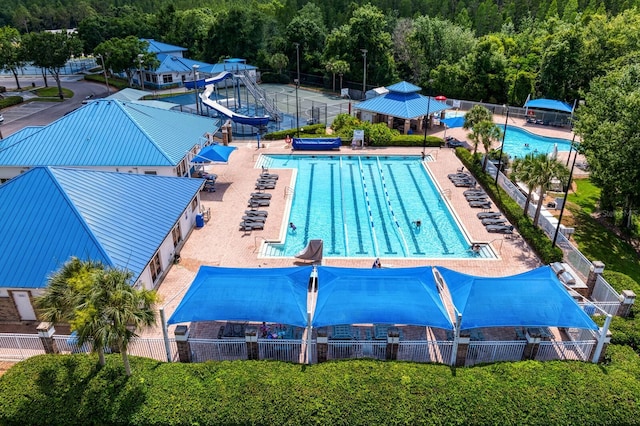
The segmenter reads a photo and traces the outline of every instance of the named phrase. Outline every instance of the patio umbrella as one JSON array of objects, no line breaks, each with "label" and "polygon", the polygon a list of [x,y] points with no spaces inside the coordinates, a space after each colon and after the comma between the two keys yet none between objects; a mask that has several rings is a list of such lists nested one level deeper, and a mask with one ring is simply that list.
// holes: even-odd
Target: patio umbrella
[{"label": "patio umbrella", "polygon": [[224,145],[214,144],[202,148],[200,152],[193,157],[192,162],[195,163],[209,163],[213,162],[220,163],[224,163],[228,162],[229,157],[232,152],[238,148]]},{"label": "patio umbrella", "polygon": [[445,101],[447,100],[446,96],[442,95],[439,95],[434,98],[438,101]]}]

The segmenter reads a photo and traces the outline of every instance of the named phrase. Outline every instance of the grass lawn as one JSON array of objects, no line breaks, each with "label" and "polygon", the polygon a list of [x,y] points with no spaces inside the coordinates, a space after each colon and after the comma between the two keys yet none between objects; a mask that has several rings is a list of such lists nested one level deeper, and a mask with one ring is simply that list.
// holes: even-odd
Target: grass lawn
[{"label": "grass lawn", "polygon": [[619,272],[629,276],[638,283],[640,283],[640,259],[637,253],[631,245],[601,225],[591,214],[596,211],[600,190],[587,179],[575,180],[577,187],[576,192],[569,195],[567,207],[574,216],[576,230],[574,236],[580,250],[590,260],[599,260],[605,263],[607,270]]},{"label": "grass lawn", "polygon": [[[59,95],[57,86],[52,86],[48,87],[40,88],[33,90],[33,92],[40,97],[46,98],[47,97],[58,97]],[[63,94],[66,99],[73,97],[74,92],[66,88],[62,88]]]}]

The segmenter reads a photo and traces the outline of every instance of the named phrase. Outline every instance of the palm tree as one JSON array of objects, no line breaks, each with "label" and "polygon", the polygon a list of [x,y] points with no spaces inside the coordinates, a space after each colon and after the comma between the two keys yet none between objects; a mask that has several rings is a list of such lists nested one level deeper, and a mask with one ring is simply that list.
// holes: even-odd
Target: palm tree
[{"label": "palm tree", "polygon": [[536,154],[530,153],[522,158],[515,158],[512,164],[510,176],[512,181],[524,183],[528,190],[524,208],[524,215],[528,217],[528,209],[533,192],[535,188],[535,180],[533,172],[533,165],[536,160]]},{"label": "palm tree", "polygon": [[36,304],[41,310],[41,315],[44,321],[55,322],[67,322],[77,334],[77,344],[81,346],[88,342],[92,343],[91,350],[98,353],[100,365],[105,366],[104,347],[117,347],[121,353],[127,375],[132,375],[126,350],[132,339],[137,337],[136,330],[156,324],[154,305],[158,300],[155,292],[144,289],[138,290],[131,286],[132,272],[111,267],[105,267],[102,263],[93,261],[83,261],[73,257],[63,265],[61,269],[52,275],[43,295],[36,299]]},{"label": "palm tree", "polygon": [[484,121],[488,121],[493,122],[493,117],[491,112],[486,108],[480,105],[475,105],[465,114],[464,119],[463,128],[467,130],[471,130],[468,136],[474,144],[474,150],[473,154],[476,154],[478,145],[480,141],[480,135],[475,128],[478,124]]},{"label": "palm tree", "polygon": [[558,180],[564,182],[568,179],[569,171],[567,167],[556,159],[546,154],[539,154],[534,163],[532,172],[536,186],[538,189],[538,203],[534,217],[534,225],[537,225],[543,201],[544,193],[550,188],[553,181]]},{"label": "palm tree", "polygon": [[155,291],[143,289],[136,289],[131,285],[132,271],[114,268],[109,268],[98,273],[95,282],[87,296],[85,325],[95,339],[111,347],[117,347],[121,354],[127,376],[131,376],[131,371],[127,351],[129,343],[138,336],[137,330],[155,325],[156,321],[154,306],[158,299]]},{"label": "palm tree", "polygon": [[479,139],[482,143],[486,154],[484,158],[482,170],[484,172],[487,164],[489,151],[492,143],[501,139],[502,133],[498,125],[488,120],[483,120],[475,125],[473,132],[477,134]]}]

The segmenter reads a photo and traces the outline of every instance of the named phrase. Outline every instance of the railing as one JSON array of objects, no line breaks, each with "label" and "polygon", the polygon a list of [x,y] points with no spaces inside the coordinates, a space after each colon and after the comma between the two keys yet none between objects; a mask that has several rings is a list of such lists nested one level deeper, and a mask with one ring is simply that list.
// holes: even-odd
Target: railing
[{"label": "railing", "polygon": [[450,188],[447,188],[440,191],[441,196],[445,196],[450,200],[452,196],[452,193]]},{"label": "railing", "polygon": [[545,341],[540,343],[538,351],[534,360],[540,361],[561,360],[566,360],[589,361],[590,356],[596,344],[596,341],[592,340],[590,341]]},{"label": "railing", "polygon": [[245,339],[189,339],[190,346],[192,353],[192,362],[202,362],[210,360],[222,361],[225,360],[247,360],[247,349]]},{"label": "railing", "polygon": [[[138,338],[133,340],[129,344],[127,353],[130,355],[149,358],[161,361],[167,361],[167,354],[164,340],[161,338],[146,338],[142,339]],[[171,360],[176,362],[178,353],[175,339],[169,339],[170,350],[171,354]]]},{"label": "railing", "polygon": [[302,362],[301,354],[302,346],[302,340],[276,339],[258,339],[258,351],[260,360],[275,360],[287,362],[300,363]]},{"label": "railing", "polygon": [[327,359],[340,359],[363,358],[370,358],[382,360],[386,359],[386,351],[387,341],[355,341],[351,340],[345,341],[334,341],[330,340],[328,343],[328,348]]},{"label": "railing", "polygon": [[[53,338],[59,351],[64,354],[71,353],[86,353],[90,352],[92,348],[91,344],[87,342],[80,346],[76,343],[77,341],[75,336],[55,335],[54,334]],[[164,360],[166,360],[166,356],[165,354]]]},{"label": "railing", "polygon": [[290,197],[294,195],[294,188],[293,188],[289,186],[285,186],[284,190],[284,194],[285,198],[286,198]]},{"label": "railing", "polygon": [[617,313],[621,303],[621,297],[618,292],[614,289],[600,276],[598,276],[595,283],[591,297],[595,304],[602,308],[604,310],[613,315]]},{"label": "railing", "polygon": [[526,345],[526,341],[482,341],[478,342],[470,342],[468,348],[467,355],[465,361],[465,366],[471,366],[477,364],[504,361],[518,361],[522,360],[524,351]]},{"label": "railing", "polygon": [[18,334],[0,333],[0,360],[7,361],[20,361],[28,358],[32,356],[44,354],[45,352],[44,348],[39,336],[31,334]]},{"label": "railing", "polygon": [[267,95],[266,91],[260,88],[253,82],[252,78],[249,73],[245,70],[238,70],[243,77],[243,82],[248,92],[255,98],[257,102],[260,102],[272,118],[273,120],[277,121],[281,121],[282,119],[281,113],[277,107],[276,101],[272,99]]},{"label": "railing", "polygon": [[451,357],[453,342],[449,341],[400,341],[398,350],[397,359],[402,361],[423,362],[434,363],[449,364]]}]

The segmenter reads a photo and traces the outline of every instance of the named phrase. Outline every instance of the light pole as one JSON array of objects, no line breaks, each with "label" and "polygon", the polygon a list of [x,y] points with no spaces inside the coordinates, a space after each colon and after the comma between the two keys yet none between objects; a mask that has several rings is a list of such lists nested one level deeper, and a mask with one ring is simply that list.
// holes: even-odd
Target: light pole
[{"label": "light pole", "polygon": [[506,116],[504,129],[502,137],[502,143],[500,149],[499,157],[498,168],[496,172],[495,183],[497,185],[499,175],[502,164],[503,147],[504,147],[506,133],[507,129],[509,114],[509,106],[507,105],[503,105],[506,109]]},{"label": "light pole", "polygon": [[199,110],[198,89],[198,73],[199,65],[195,64],[191,67],[193,68],[194,76],[194,89],[196,108],[196,114],[200,115],[199,114]]},{"label": "light pole", "polygon": [[[558,224],[555,231],[553,240],[552,247],[555,247],[559,230],[560,228],[563,215],[568,195],[569,190],[571,186],[573,172],[575,164],[578,154],[577,149],[573,159],[568,180],[567,188],[563,199],[563,203],[560,214],[558,220]],[[573,141],[572,144],[573,146]]]},{"label": "light pole", "polygon": [[138,54],[137,56],[139,65],[140,83],[142,90],[144,90],[144,84],[142,68],[142,64],[143,54]]},{"label": "light pole", "polygon": [[575,132],[574,134],[571,142],[570,149],[567,159],[566,163],[566,167],[568,167],[571,155],[571,153],[573,149],[574,144],[576,135],[575,136]]},{"label": "light pole", "polygon": [[299,106],[298,95],[298,91],[299,83],[300,85],[299,79],[295,79],[294,83],[295,83],[296,103],[296,137],[298,138],[300,137],[299,132],[299,127],[300,129],[299,122]]},{"label": "light pole", "polygon": [[364,63],[363,68],[363,82],[362,99],[366,99],[366,87],[367,67],[367,62],[366,57],[367,53],[367,49],[361,49],[362,54]]},{"label": "light pole", "polygon": [[423,151],[422,152],[423,156],[426,155],[427,137],[427,132],[430,122],[430,99],[431,101],[430,92],[430,88],[432,81],[431,79],[427,81],[427,109],[425,118],[424,129]]},{"label": "light pole", "polygon": [[99,54],[95,57],[100,58],[100,59],[102,63],[102,66],[104,74],[106,87],[107,93],[108,96],[110,93],[108,81],[106,68],[105,61],[104,57],[100,54]]}]

